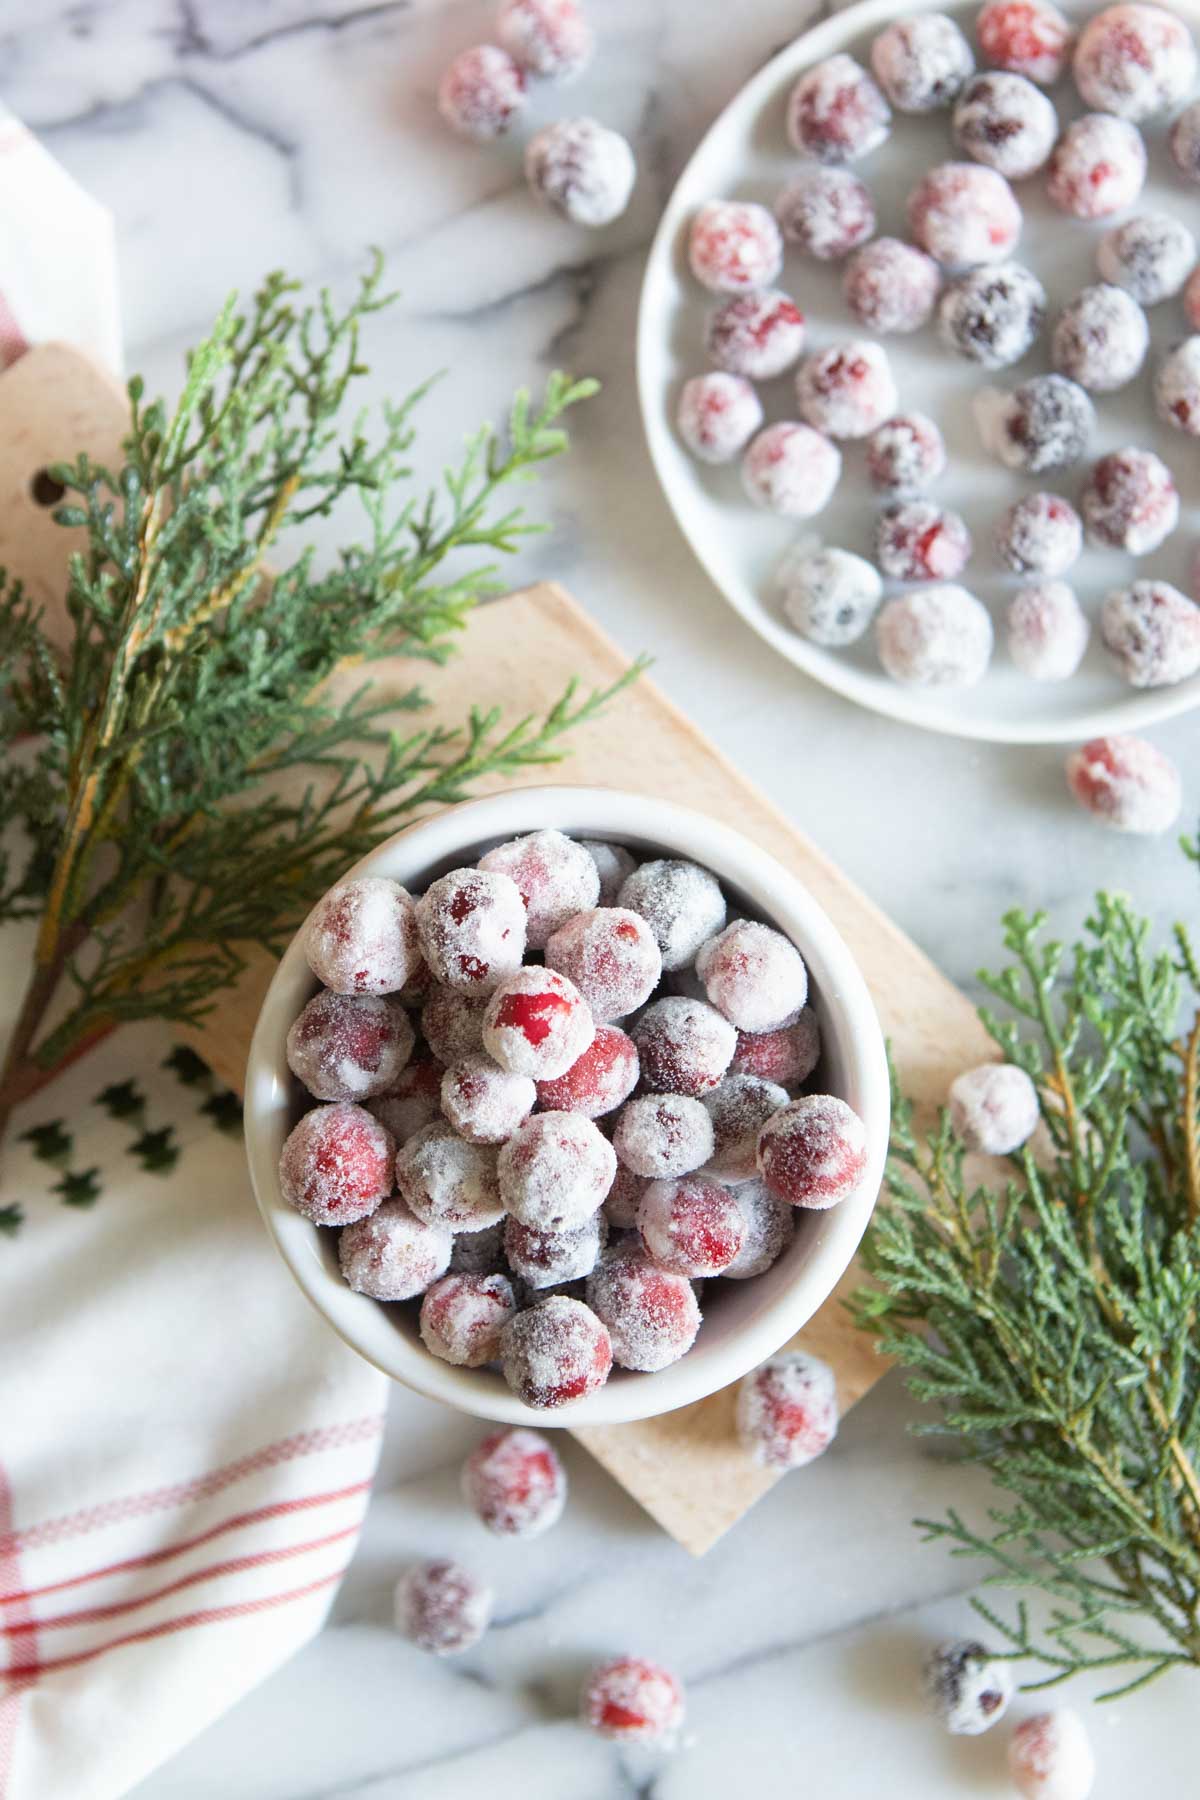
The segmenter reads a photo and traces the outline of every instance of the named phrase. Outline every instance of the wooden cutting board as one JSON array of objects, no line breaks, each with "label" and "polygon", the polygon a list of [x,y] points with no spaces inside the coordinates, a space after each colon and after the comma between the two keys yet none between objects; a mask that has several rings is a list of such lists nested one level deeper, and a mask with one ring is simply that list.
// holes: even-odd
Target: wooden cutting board
[{"label": "wooden cutting board", "polygon": [[[840,929],[865,973],[908,1095],[936,1106],[956,1072],[995,1053],[970,1004],[915,945],[782,813],[760,793],[650,680],[643,678],[597,720],[574,733],[560,779],[643,792],[705,810],[755,840],[804,881]],[[557,585],[546,584],[490,604],[475,615],[451,664],[441,672],[397,659],[372,666],[377,685],[402,691],[419,679],[434,700],[427,719],[456,724],[474,702],[502,703],[510,717],[546,709],[573,675],[587,688],[608,686],[628,664],[629,656],[602,633],[578,601]],[[705,1552],[773,1483],[774,1477],[747,1466],[732,1434],[733,1391],[729,1390],[670,1415],[640,1423],[578,1431],[580,1441],[674,1538],[695,1555]],[[0,446],[9,456],[0,466],[0,539],[5,559],[52,600],[61,581],[60,545],[44,530],[24,536],[10,517],[14,502],[28,519],[30,479],[45,462],[78,446],[115,459],[119,429],[111,385],[73,352],[56,347],[31,353],[0,379]],[[859,1399],[885,1371],[869,1340],[852,1327],[838,1299],[860,1279],[853,1266],[835,1294],[796,1341],[834,1366],[843,1411]],[[240,1088],[253,1023],[274,963],[257,953],[239,986],[223,995],[193,1044],[222,1078]],[[26,473],[14,459],[13,440],[25,443],[34,466]]]}]

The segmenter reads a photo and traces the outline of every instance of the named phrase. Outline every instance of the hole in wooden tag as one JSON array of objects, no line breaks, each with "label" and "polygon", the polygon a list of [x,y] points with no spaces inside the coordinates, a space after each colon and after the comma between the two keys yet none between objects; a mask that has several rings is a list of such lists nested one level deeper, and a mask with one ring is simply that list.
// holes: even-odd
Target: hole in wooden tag
[{"label": "hole in wooden tag", "polygon": [[63,497],[66,491],[63,485],[54,478],[46,468],[42,468],[33,476],[30,486],[30,492],[35,502],[40,506],[47,507],[57,504]]}]

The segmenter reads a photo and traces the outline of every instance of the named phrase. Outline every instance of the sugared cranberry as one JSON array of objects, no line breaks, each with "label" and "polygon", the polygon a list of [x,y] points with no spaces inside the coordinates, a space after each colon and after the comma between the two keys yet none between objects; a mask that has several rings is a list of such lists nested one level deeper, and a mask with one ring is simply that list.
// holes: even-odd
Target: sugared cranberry
[{"label": "sugared cranberry", "polygon": [[895,502],[884,508],[877,521],[875,549],[877,561],[884,574],[896,580],[909,581],[949,580],[960,574],[970,560],[972,545],[970,534],[961,516],[929,500],[914,499]]},{"label": "sugared cranberry", "polygon": [[929,318],[937,298],[941,279],[937,264],[922,251],[894,237],[881,237],[865,245],[850,258],[843,277],[843,292],[848,308],[857,322],[879,334],[908,334],[920,328]]},{"label": "sugared cranberry", "polygon": [[338,1252],[342,1275],[352,1290],[386,1303],[413,1299],[444,1273],[450,1260],[452,1240],[448,1229],[419,1220],[403,1200],[391,1199],[383,1201],[372,1214],[345,1227],[339,1235]]},{"label": "sugared cranberry", "polygon": [[1009,654],[1022,673],[1039,680],[1065,680],[1077,671],[1086,650],[1090,633],[1088,621],[1073,590],[1064,582],[1052,581],[1023,589],[1014,596],[1006,616]]},{"label": "sugared cranberry", "polygon": [[660,1267],[687,1278],[718,1276],[739,1253],[745,1238],[745,1221],[729,1188],[705,1175],[696,1173],[652,1182],[641,1199],[636,1223],[648,1256]]},{"label": "sugared cranberry", "polygon": [[504,1142],[532,1110],[537,1098],[537,1090],[531,1078],[502,1071],[487,1055],[480,1052],[461,1059],[446,1070],[441,1082],[441,1106],[446,1119],[460,1136],[474,1143],[494,1145]]},{"label": "sugared cranberry", "polygon": [[574,224],[596,230],[614,221],[626,211],[636,180],[636,162],[630,146],[623,136],[588,116],[555,120],[533,135],[526,147],[524,161],[526,180],[533,195]]},{"label": "sugared cranberry", "polygon": [[1052,152],[1059,130],[1057,112],[1045,94],[1021,75],[1010,73],[987,73],[976,76],[965,88],[955,108],[953,119],[954,138],[962,152],[1011,180],[1024,179],[1043,167]]},{"label": "sugared cranberry", "polygon": [[1168,582],[1144,579],[1107,595],[1100,614],[1100,636],[1130,685],[1139,688],[1158,688],[1188,679],[1200,670],[1200,607]]},{"label": "sugared cranberry", "polygon": [[722,1273],[724,1279],[743,1280],[757,1277],[771,1268],[792,1242],[795,1230],[795,1209],[770,1194],[761,1181],[755,1180],[738,1185],[735,1194],[746,1228],[741,1251]]},{"label": "sugared cranberry", "polygon": [[419,971],[422,960],[412,899],[399,883],[380,877],[360,877],[337,884],[315,906],[304,931],[305,954],[310,968],[324,986],[340,994],[396,994]]},{"label": "sugared cranberry", "polygon": [[618,904],[645,919],[658,945],[664,971],[676,971],[690,965],[701,944],[725,924],[726,906],[717,878],[697,864],[677,859],[662,859],[641,864],[624,883],[618,897]]},{"label": "sugared cranberry", "polygon": [[882,582],[876,569],[863,558],[839,548],[815,549],[805,546],[789,554],[779,576],[783,590],[783,609],[790,623],[810,641],[828,647],[840,647],[857,640],[866,631],[882,597]]},{"label": "sugared cranberry", "polygon": [[629,1231],[635,1228],[637,1209],[647,1184],[646,1179],[619,1165],[614,1180],[604,1203],[603,1210],[611,1227],[618,1231]]},{"label": "sugared cranberry", "polygon": [[448,67],[439,84],[437,96],[438,109],[444,122],[461,135],[484,141],[503,136],[527,103],[526,79],[523,71],[507,50],[492,45],[481,45],[465,50]]},{"label": "sugared cranberry", "polygon": [[932,484],[945,470],[947,459],[944,439],[935,421],[920,413],[895,415],[878,428],[868,440],[866,448],[867,472],[874,486],[882,492],[902,496],[919,493]]},{"label": "sugared cranberry", "polygon": [[1060,575],[1073,565],[1081,552],[1083,539],[1082,522],[1073,507],[1059,495],[1034,492],[1015,502],[1003,515],[996,529],[996,547],[1001,560],[1007,568],[1021,574]]},{"label": "sugared cranberry", "polygon": [[1081,291],[1059,314],[1052,337],[1051,354],[1058,371],[1091,392],[1110,392],[1129,383],[1141,368],[1147,354],[1149,335],[1145,313],[1128,292],[1110,284],[1096,284]]},{"label": "sugared cranberry", "polygon": [[661,1267],[636,1250],[616,1252],[602,1259],[587,1282],[587,1301],[608,1329],[615,1362],[621,1367],[644,1372],[657,1371],[680,1359],[692,1347],[702,1318],[691,1282],[683,1275]]},{"label": "sugared cranberry", "polygon": [[958,1075],[949,1088],[950,1115],[956,1131],[967,1149],[995,1156],[1012,1154],[1030,1139],[1038,1123],[1040,1112],[1037,1091],[1028,1073],[1011,1063],[988,1063]]},{"label": "sugared cranberry", "polygon": [[838,261],[871,237],[875,228],[875,211],[870,191],[859,177],[843,168],[818,166],[802,172],[785,186],[775,203],[775,213],[786,241],[818,261]]},{"label": "sugared cranberry", "polygon": [[506,1381],[526,1405],[542,1409],[556,1408],[594,1392],[606,1383],[612,1364],[612,1350],[606,1327],[585,1303],[557,1294],[518,1314],[505,1328],[502,1338],[502,1367]]},{"label": "sugared cranberry", "polygon": [[288,1066],[315,1098],[328,1101],[361,1100],[390,1090],[398,1079],[416,1042],[408,1017],[398,1002],[374,995],[348,996],[322,990],[306,1006],[287,1033],[286,1048]]},{"label": "sugared cranberry", "polygon": [[408,1064],[389,1091],[368,1101],[367,1109],[391,1134],[398,1147],[417,1131],[440,1116],[440,1089],[443,1070],[439,1062],[425,1058]]},{"label": "sugared cranberry", "polygon": [[742,1379],[737,1393],[736,1420],[739,1440],[750,1458],[761,1466],[779,1472],[806,1466],[826,1451],[836,1436],[838,1421],[837,1395],[833,1372],[825,1363],[801,1351],[779,1354]]},{"label": "sugared cranberry", "polygon": [[547,1231],[532,1228],[511,1217],[506,1221],[504,1232],[505,1255],[512,1271],[532,1289],[550,1288],[586,1277],[594,1268],[607,1239],[608,1223],[602,1212],[595,1212],[581,1224],[565,1230]]},{"label": "sugared cranberry", "polygon": [[976,20],[977,38],[984,57],[992,66],[1022,75],[1042,86],[1054,85],[1063,73],[1071,45],[1071,27],[1063,14],[1047,0],[988,0]]},{"label": "sugared cranberry", "polygon": [[734,1026],[743,1031],[770,1031],[795,1023],[807,997],[808,981],[804,961],[790,940],[775,929],[752,920],[736,920],[707,942],[698,954],[696,967],[710,1001]]},{"label": "sugared cranberry", "polygon": [[584,1224],[598,1210],[611,1185],[617,1165],[613,1147],[590,1120],[577,1112],[553,1111],[535,1114],[523,1123],[500,1151],[498,1166],[500,1189],[506,1209],[521,1223],[538,1230],[564,1231]]},{"label": "sugared cranberry", "polygon": [[577,0],[501,0],[496,23],[497,35],[501,44],[522,68],[537,76],[568,81],[580,73],[590,61],[594,50],[594,35]]},{"label": "sugared cranberry", "polygon": [[817,431],[834,438],[857,438],[869,435],[894,412],[899,398],[885,350],[869,340],[853,340],[830,346],[804,359],[796,378],[797,400],[802,417]]},{"label": "sugared cranberry", "polygon": [[501,1330],[517,1310],[511,1283],[502,1273],[478,1274],[452,1273],[435,1282],[425,1293],[420,1310],[419,1329],[424,1346],[436,1357],[456,1366],[477,1368],[498,1360]]},{"label": "sugared cranberry", "polygon": [[922,1669],[922,1688],[933,1710],[952,1735],[978,1735],[986,1731],[1004,1715],[1013,1697],[1014,1681],[1010,1663],[992,1660],[984,1645],[972,1640],[959,1640],[939,1645],[926,1660]]},{"label": "sugared cranberry", "polygon": [[771,1193],[793,1205],[821,1209],[833,1206],[853,1192],[865,1172],[868,1151],[865,1129],[860,1118],[847,1103],[833,1095],[807,1095],[791,1102],[768,1120],[759,1137],[758,1169]]},{"label": "sugared cranberry", "polygon": [[742,459],[742,479],[747,496],[757,505],[786,517],[799,518],[813,517],[824,509],[841,474],[841,456],[834,442],[807,424],[787,421],[767,426],[751,441]]},{"label": "sugared cranberry", "polygon": [[727,1183],[749,1182],[756,1176],[756,1149],[761,1128],[772,1115],[788,1103],[788,1094],[782,1086],[754,1075],[736,1074],[729,1076],[703,1100],[714,1123],[714,1150],[705,1172]]},{"label": "sugared cranberry", "polygon": [[1080,508],[1088,534],[1099,545],[1139,556],[1152,552],[1168,537],[1178,523],[1180,500],[1170,469],[1151,451],[1130,447],[1107,454],[1094,465],[1081,495]]},{"label": "sugared cranberry", "polygon": [[729,1074],[747,1073],[786,1086],[796,1085],[808,1079],[820,1060],[821,1049],[820,1030],[816,1015],[811,1006],[806,1006],[794,1024],[784,1029],[760,1033],[739,1032],[734,1056],[730,1065]]},{"label": "sugared cranberry", "polygon": [[800,77],[790,93],[787,109],[787,131],[794,147],[824,164],[842,164],[859,160],[881,145],[890,133],[890,110],[882,92],[864,68],[848,55],[840,52],[813,66]]},{"label": "sugared cranberry", "polygon": [[485,994],[470,994],[439,985],[434,987],[424,1004],[420,1016],[421,1032],[435,1058],[443,1064],[450,1065],[482,1049],[483,1020],[489,997]]},{"label": "sugared cranberry", "polygon": [[1008,366],[1023,357],[1037,339],[1045,319],[1047,293],[1033,272],[1014,262],[1001,265],[973,270],[956,279],[945,291],[939,304],[938,327],[942,341],[962,357],[990,369]]},{"label": "sugared cranberry", "polygon": [[662,957],[652,930],[642,916],[626,907],[593,908],[576,914],[555,932],[546,946],[546,964],[573,981],[597,1021],[607,1023],[631,1013],[644,1004],[654,992],[662,973]]},{"label": "sugared cranberry", "polygon": [[597,904],[603,907],[615,906],[621,886],[637,868],[637,860],[623,845],[597,840],[580,839],[581,846],[588,852],[596,866],[600,886]]},{"label": "sugared cranberry", "polygon": [[1171,127],[1168,140],[1171,156],[1178,170],[1192,181],[1200,181],[1200,101],[1194,101],[1180,114]]},{"label": "sugared cranberry", "polygon": [[732,297],[717,308],[709,321],[706,336],[707,355],[720,371],[749,380],[769,380],[796,364],[807,336],[803,315],[792,299],[778,290],[770,289],[765,292]]},{"label": "sugared cranberry", "polygon": [[578,1112],[589,1118],[596,1118],[615,1110],[633,1091],[639,1079],[639,1062],[637,1049],[630,1037],[616,1026],[600,1025],[589,1048],[561,1077],[537,1083],[538,1102],[544,1110]]},{"label": "sugared cranberry", "polygon": [[628,1101],[619,1114],[612,1143],[621,1164],[634,1174],[651,1180],[671,1178],[696,1170],[711,1157],[713,1145],[712,1120],[701,1102],[685,1095],[644,1095]]},{"label": "sugared cranberry", "polygon": [[1154,399],[1159,418],[1176,429],[1192,437],[1200,437],[1200,335],[1194,335],[1171,349],[1162,360],[1154,379]]},{"label": "sugared cranberry", "polygon": [[500,1198],[494,1148],[462,1140],[444,1119],[424,1127],[402,1146],[396,1158],[396,1181],[400,1194],[420,1219],[454,1231],[483,1229],[501,1218],[505,1209]]},{"label": "sugared cranberry", "polygon": [[1006,180],[994,170],[977,164],[952,162],[939,165],[927,173],[908,196],[907,213],[910,228],[917,244],[945,268],[1006,261],[1012,255],[1020,235],[1022,220],[1020,208]]},{"label": "sugared cranberry", "polygon": [[1141,306],[1152,306],[1180,292],[1196,262],[1197,250],[1195,237],[1182,221],[1164,212],[1135,216],[1106,233],[1096,248],[1097,269],[1105,281],[1127,290]]},{"label": "sugared cranberry", "polygon": [[944,13],[924,12],[891,23],[874,39],[871,49],[871,67],[892,106],[905,114],[924,114],[944,108],[958,95],[976,67],[970,45],[954,20]]},{"label": "sugared cranberry", "polygon": [[596,1028],[590,1009],[571,981],[553,969],[527,966],[505,981],[494,993],[486,1010],[483,1028],[483,1048],[505,1070],[540,1080],[552,1080],[566,1073],[592,1042]]},{"label": "sugared cranberry", "polygon": [[462,1566],[447,1559],[437,1559],[409,1568],[396,1587],[394,1601],[396,1626],[400,1633],[421,1649],[439,1656],[459,1653],[473,1646],[483,1635],[490,1623],[493,1606],[493,1590]]},{"label": "sugared cranberry", "polygon": [[581,1700],[582,1720],[598,1735],[623,1742],[667,1745],[675,1738],[684,1719],[684,1696],[681,1684],[669,1670],[640,1658],[625,1656],[602,1665],[593,1671],[584,1684]]},{"label": "sugared cranberry", "polygon": [[392,1166],[396,1143],[382,1125],[362,1107],[346,1102],[315,1107],[301,1118],[284,1143],[279,1170],[282,1198],[316,1225],[346,1224],[368,1215],[392,1190]]},{"label": "sugared cranberry", "polygon": [[491,1433],[484,1438],[463,1464],[461,1486],[464,1499],[488,1530],[499,1536],[524,1538],[538,1536],[553,1526],[562,1515],[567,1493],[567,1475],[549,1438],[527,1428],[515,1427]]},{"label": "sugared cranberry", "polygon": [[689,240],[689,261],[692,272],[701,285],[713,292],[739,294],[772,286],[781,271],[783,251],[779,228],[770,212],[756,203],[718,200],[707,202],[693,219]]},{"label": "sugared cranberry", "polygon": [[1131,735],[1115,735],[1092,740],[1067,757],[1066,774],[1069,789],[1080,805],[1110,827],[1132,834],[1158,835],[1174,827],[1182,806],[1181,774],[1175,764],[1148,741]]},{"label": "sugared cranberry", "polygon": [[1049,162],[1046,190],[1055,207],[1082,219],[1105,218],[1131,205],[1137,198],[1145,181],[1147,165],[1145,146],[1136,125],[1104,113],[1089,113],[1069,124],[1054,150]]},{"label": "sugared cranberry", "polygon": [[438,982],[473,995],[486,995],[521,967],[526,944],[526,917],[521,892],[507,874],[459,868],[436,880],[417,903],[417,919],[423,953]]},{"label": "sugared cranberry", "polygon": [[632,1025],[630,1033],[639,1055],[642,1085],[652,1093],[685,1095],[696,1098],[714,1088],[723,1078],[735,1048],[736,1034],[732,1025],[711,1004],[683,996],[667,996],[650,1004]]},{"label": "sugared cranberry", "polygon": [[503,874],[514,882],[527,909],[526,942],[529,949],[543,949],[552,933],[574,913],[597,904],[600,879],[594,861],[583,847],[558,830],[541,830],[496,846],[480,858],[479,869],[495,874]]},{"label": "sugared cranberry", "polygon": [[877,649],[884,669],[895,681],[918,686],[972,686],[982,679],[991,656],[993,633],[990,615],[980,601],[966,589],[953,583],[914,590],[887,602],[880,613],[876,629]]},{"label": "sugared cranberry", "polygon": [[1178,105],[1187,96],[1196,76],[1196,50],[1190,33],[1181,18],[1159,6],[1140,4],[1117,4],[1091,17],[1079,36],[1071,65],[1075,84],[1084,103],[1100,112],[1139,122]]},{"label": "sugared cranberry", "polygon": [[[1064,1708],[1032,1715],[1018,1723],[1009,1742],[1008,1762],[1011,1781],[1023,1800],[1088,1800],[1095,1782],[1096,1761],[1083,1722],[1074,1711]],[[1112,10],[1148,12],[1158,8],[1131,7]]]},{"label": "sugared cranberry", "polygon": [[681,389],[677,418],[680,436],[692,454],[704,462],[717,465],[735,460],[764,421],[762,405],[751,383],[743,377],[717,371],[690,378]]},{"label": "sugared cranberry", "polygon": [[986,421],[984,434],[989,446],[1008,467],[1036,474],[1079,461],[1085,452],[1095,427],[1095,409],[1086,392],[1076,383],[1058,374],[1033,377],[1002,399],[993,415]]}]

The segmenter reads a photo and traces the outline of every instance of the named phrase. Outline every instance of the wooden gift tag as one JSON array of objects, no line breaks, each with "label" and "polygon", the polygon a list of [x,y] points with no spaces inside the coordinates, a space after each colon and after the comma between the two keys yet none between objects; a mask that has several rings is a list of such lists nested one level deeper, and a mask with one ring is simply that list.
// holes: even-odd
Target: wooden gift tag
[{"label": "wooden gift tag", "polygon": [[[906,1090],[917,1102],[938,1103],[956,1072],[995,1053],[970,1004],[917,947],[709,742],[652,682],[643,678],[600,719],[573,733],[560,779],[648,793],[695,807],[731,825],[773,854],[808,886],[844,935],[871,989]],[[549,583],[480,608],[446,669],[419,671],[434,700],[427,720],[456,724],[479,699],[502,701],[511,717],[546,709],[573,675],[585,689],[609,685],[629,661],[566,591]],[[749,1466],[732,1436],[733,1392],[728,1390],[670,1415],[638,1423],[579,1430],[578,1439],[675,1539],[695,1555],[707,1550],[772,1485],[775,1477]],[[191,1039],[221,1078],[240,1088],[252,1029],[274,965],[269,957],[254,953],[240,985],[219,995],[209,1020]],[[835,1294],[795,1341],[833,1365],[843,1412],[867,1391],[885,1370],[867,1337],[855,1330],[838,1301],[860,1278],[852,1266]],[[120,431],[107,383],[78,358],[71,409],[63,407],[64,367],[57,353],[46,399],[64,428],[75,417],[96,435],[83,441],[97,454],[114,452],[97,439]],[[0,381],[0,416],[8,420],[9,384],[22,371],[21,406],[37,410],[36,350]],[[395,658],[372,666],[379,689],[404,691],[413,684],[413,664]],[[26,441],[40,453],[52,428],[28,421]],[[53,583],[55,560],[40,552],[42,561],[30,567],[42,582]],[[0,517],[0,541],[14,542],[12,523]],[[14,468],[6,490],[24,492]],[[16,550],[11,563],[24,573]]]}]

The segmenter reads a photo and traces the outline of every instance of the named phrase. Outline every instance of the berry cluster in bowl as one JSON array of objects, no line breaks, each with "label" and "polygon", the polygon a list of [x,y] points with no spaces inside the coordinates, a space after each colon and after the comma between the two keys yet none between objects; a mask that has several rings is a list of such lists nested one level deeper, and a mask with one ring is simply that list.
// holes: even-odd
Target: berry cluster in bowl
[{"label": "berry cluster in bowl", "polygon": [[353,1289],[386,1305],[419,1307],[419,1334],[430,1355],[468,1370],[496,1363],[523,1404],[548,1409],[596,1392],[616,1366],[651,1373],[685,1357],[699,1333],[701,1284],[748,1281],[766,1272],[791,1243],[798,1213],[828,1209],[858,1191],[870,1160],[865,1125],[843,1098],[807,1091],[822,1054],[804,958],[786,935],[753,917],[731,916],[726,891],[707,868],[674,856],[637,860],[626,847],[542,830],[493,846],[474,864],[440,874],[418,898],[386,876],[350,877],[316,906],[302,936],[306,961],[322,986],[290,1026],[286,1059],[308,1106],[285,1141],[278,1171],[281,1197],[315,1225],[337,1230],[340,1271]]},{"label": "berry cluster in bowl", "polygon": [[[1009,654],[1019,673],[1036,681],[1064,681],[1080,668],[1093,624],[1069,579],[1086,543],[1107,559],[1149,556],[1170,540],[1181,518],[1181,492],[1163,454],[1132,441],[1095,454],[1107,396],[1129,388],[1151,361],[1147,308],[1177,303],[1190,331],[1156,357],[1146,386],[1155,430],[1200,437],[1200,272],[1189,215],[1200,175],[1200,107],[1195,46],[1183,20],[1156,5],[1116,4],[1090,17],[1079,34],[1049,0],[989,0],[975,20],[975,46],[950,14],[927,10],[896,20],[873,37],[862,62],[842,51],[807,67],[788,94],[784,129],[803,162],[768,205],[757,198],[713,198],[692,215],[686,246],[690,277],[717,300],[702,333],[711,372],[689,376],[678,395],[677,432],[701,463],[739,465],[744,497],[784,519],[817,521],[829,506],[853,456],[882,503],[862,547],[808,537],[794,547],[777,574],[783,617],[807,641],[836,652],[873,635],[878,663],[892,680],[913,687],[971,687],[986,675],[996,635],[990,610],[967,583],[982,556],[1020,583],[1004,608]],[[1029,491],[989,518],[983,555],[965,519],[933,494],[949,463],[940,421],[910,405],[881,338],[911,339],[929,329],[942,358],[988,379],[1037,352],[1049,366],[1006,389],[977,386],[972,403],[985,452],[1018,476],[1048,477],[1094,458],[1077,492]],[[1178,586],[1151,573],[1110,586],[1098,610],[1098,634],[1115,670],[1135,689],[1167,688],[1200,673],[1200,607]],[[1096,277],[1053,308],[1041,273],[1018,259],[1025,210],[1012,184],[1034,180],[1069,234],[1104,228],[1089,245]],[[949,114],[952,160],[936,160],[907,190],[902,223],[892,222],[859,167],[887,155],[896,122]],[[1170,120],[1156,147],[1180,188],[1180,206],[1121,218],[1140,196],[1149,166],[1143,126]],[[805,282],[841,264],[840,299],[815,302],[823,323],[848,327],[831,342],[812,342]],[[778,286],[787,254],[799,255],[811,271],[791,293]],[[1070,71],[1082,116],[1045,91]],[[782,418],[764,395],[783,377],[793,384]]]}]

